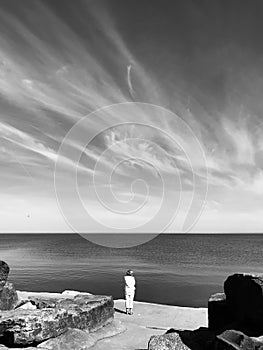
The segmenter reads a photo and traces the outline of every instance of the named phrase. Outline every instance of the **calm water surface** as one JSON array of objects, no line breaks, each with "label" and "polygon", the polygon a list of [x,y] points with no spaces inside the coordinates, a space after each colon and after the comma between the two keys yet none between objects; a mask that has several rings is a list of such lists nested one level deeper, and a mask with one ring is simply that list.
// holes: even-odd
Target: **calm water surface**
[{"label": "calm water surface", "polygon": [[222,286],[227,275],[236,272],[263,272],[263,235],[161,235],[146,244],[132,248],[118,249],[102,247],[91,243],[78,235],[69,235],[55,234],[43,235],[7,234],[0,236],[0,259],[7,261],[11,268],[9,280],[15,283],[17,289],[23,290],[46,291],[62,291],[66,289],[72,289],[100,294],[110,294],[117,298],[123,297],[122,290],[122,277],[127,268],[133,268],[137,279],[137,300],[186,306],[206,306],[208,298],[214,292],[222,291]]}]

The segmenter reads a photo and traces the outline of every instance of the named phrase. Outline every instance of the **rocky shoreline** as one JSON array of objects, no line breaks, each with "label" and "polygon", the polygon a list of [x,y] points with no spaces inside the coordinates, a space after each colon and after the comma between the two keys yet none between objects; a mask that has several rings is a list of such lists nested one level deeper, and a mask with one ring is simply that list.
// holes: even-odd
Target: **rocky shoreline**
[{"label": "rocky shoreline", "polygon": [[65,291],[62,293],[38,293],[21,291],[17,291],[12,283],[8,282],[9,266],[1,260],[0,265],[0,349],[19,348],[35,349],[39,348],[44,350],[57,349],[87,349],[91,346],[99,339],[106,336],[112,336],[124,330],[122,325],[114,321],[114,302],[111,296],[95,295],[73,291]]},{"label": "rocky shoreline", "polygon": [[263,350],[263,275],[244,274],[238,273],[228,277],[224,284],[224,293],[218,293],[211,296],[208,302],[208,327],[204,327],[194,330],[183,330],[171,329],[161,336],[152,336],[148,345],[148,350],[167,350],[171,349],[186,350]]},{"label": "rocky shoreline", "polygon": [[224,284],[224,293],[213,294],[208,301],[208,309],[203,308],[197,309],[135,302],[135,314],[129,317],[122,311],[125,302],[121,300],[114,302],[111,296],[95,295],[68,290],[61,293],[38,293],[22,291],[16,291],[14,285],[8,281],[9,267],[5,262],[0,261],[0,350],[25,348],[29,350],[86,350],[92,348],[96,350],[133,350],[137,349],[144,350],[207,350],[263,350],[263,276],[259,275],[235,274],[227,278]]},{"label": "rocky shoreline", "polygon": [[0,344],[4,345],[11,348],[18,347],[26,347],[30,346],[35,348],[54,349],[59,348],[59,344],[68,343],[75,338],[84,340],[91,333],[93,333],[108,325],[112,325],[114,318],[114,304],[111,296],[104,296],[92,295],[85,293],[72,292],[66,291],[59,295],[50,293],[49,295],[45,294],[37,293],[17,292],[17,306],[12,310],[1,312],[0,323]]}]

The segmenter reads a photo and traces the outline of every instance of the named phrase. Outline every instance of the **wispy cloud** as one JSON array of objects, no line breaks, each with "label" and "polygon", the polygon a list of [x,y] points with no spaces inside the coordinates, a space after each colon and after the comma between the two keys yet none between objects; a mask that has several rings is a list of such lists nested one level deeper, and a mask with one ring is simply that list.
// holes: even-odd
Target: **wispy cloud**
[{"label": "wispy cloud", "polygon": [[[0,115],[1,159],[4,169],[1,175],[3,192],[8,203],[4,212],[6,219],[5,229],[16,204],[9,206],[15,200],[10,188],[16,183],[18,208],[24,199],[31,209],[36,202],[35,195],[39,187],[49,194],[45,198],[45,216],[56,205],[53,184],[54,170],[60,145],[68,131],[85,116],[100,108],[114,104],[135,101],[161,106],[173,112],[170,116],[165,109],[148,110],[138,104],[129,109],[127,114],[106,109],[87,117],[88,122],[76,137],[67,142],[68,154],[62,157],[63,170],[58,176],[67,193],[66,180],[77,169],[73,156],[76,152],[81,155],[77,167],[80,187],[85,188],[93,185],[94,169],[97,165],[96,181],[98,186],[106,190],[113,189],[120,198],[129,197],[131,183],[139,177],[148,182],[152,190],[147,201],[149,205],[153,199],[152,212],[157,208],[156,200],[161,197],[160,173],[164,174],[170,190],[168,205],[172,206],[181,185],[186,202],[191,202],[191,193],[196,185],[197,194],[206,179],[206,165],[209,174],[208,204],[204,213],[203,224],[206,228],[205,218],[217,217],[220,222],[220,214],[228,210],[234,212],[244,209],[239,202],[247,196],[249,205],[258,213],[258,200],[263,196],[263,165],[262,118],[250,106],[256,99],[253,86],[240,84],[243,80],[237,68],[238,85],[231,76],[233,69],[227,65],[227,48],[208,50],[204,55],[200,49],[186,50],[184,42],[178,43],[170,42],[180,51],[171,53],[169,58],[163,51],[156,52],[156,47],[164,45],[163,39],[158,45],[147,39],[143,47],[137,46],[129,39],[129,30],[118,23],[118,17],[102,2],[96,5],[80,1],[82,13],[74,8],[71,17],[42,2],[38,1],[12,11],[5,5],[0,11],[0,83],[1,111]],[[124,125],[101,132],[101,127],[111,120],[117,125],[129,120],[131,115],[137,117],[137,125]],[[233,90],[238,87],[245,102],[241,109],[240,99],[232,99]],[[79,138],[84,136],[97,135],[89,144],[84,146]],[[134,198],[140,202],[144,186],[138,186]],[[252,77],[255,68],[260,71],[260,65],[252,69],[246,60],[248,75]],[[223,64],[216,67],[217,56],[223,57]],[[197,149],[197,141],[204,154],[206,164]],[[198,62],[200,70],[196,72],[193,62]],[[95,199],[89,201],[96,211]],[[224,72],[229,69],[229,79]],[[77,12],[78,21],[73,21]],[[208,69],[211,62],[214,70]],[[151,213],[148,206],[147,216]],[[257,87],[261,86],[257,79]]]}]

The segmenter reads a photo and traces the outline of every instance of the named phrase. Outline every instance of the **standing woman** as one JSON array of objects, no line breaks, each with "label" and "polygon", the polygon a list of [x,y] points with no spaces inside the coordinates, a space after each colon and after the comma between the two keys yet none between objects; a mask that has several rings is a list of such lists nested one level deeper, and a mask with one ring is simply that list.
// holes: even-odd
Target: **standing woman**
[{"label": "standing woman", "polygon": [[132,270],[128,270],[126,273],[125,277],[124,275],[125,287],[125,298],[126,310],[126,314],[132,315],[133,313],[133,304],[135,292],[135,285],[136,283],[134,275]]}]

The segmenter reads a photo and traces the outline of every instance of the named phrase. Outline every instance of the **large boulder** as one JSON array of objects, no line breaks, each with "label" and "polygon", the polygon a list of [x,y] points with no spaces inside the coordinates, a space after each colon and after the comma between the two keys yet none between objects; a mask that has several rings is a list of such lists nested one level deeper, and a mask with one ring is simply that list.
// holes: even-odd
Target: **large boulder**
[{"label": "large boulder", "polygon": [[5,285],[7,281],[10,269],[9,268],[8,264],[3,261],[0,260],[0,293],[3,289],[3,288]]},{"label": "large boulder", "polygon": [[112,297],[87,294],[78,294],[72,298],[62,298],[60,299],[52,297],[50,298],[47,297],[41,298],[41,296],[35,297],[33,296],[29,297],[29,301],[39,309],[50,309],[57,308],[66,310],[68,315],[67,321],[68,327],[72,328],[93,330],[100,327],[112,321],[114,314],[114,305]]},{"label": "large boulder", "polygon": [[226,325],[227,325],[233,322],[233,317],[230,312],[228,303],[227,303],[226,299],[226,295],[223,293],[217,293],[212,295],[209,299],[208,304],[208,326],[210,330],[219,331],[223,329],[225,329]]},{"label": "large boulder", "polygon": [[239,330],[244,331],[249,335],[263,335],[263,275],[234,274],[227,278],[224,284],[224,289],[228,306],[230,318],[232,318],[237,325],[239,325]]},{"label": "large boulder", "polygon": [[208,304],[208,309],[209,329],[217,331],[217,333],[221,333],[225,330],[230,329],[238,330],[250,336],[258,336],[263,334],[263,275],[235,274],[227,278],[224,284],[224,293],[218,293],[210,297]]},{"label": "large boulder", "polygon": [[15,307],[18,301],[18,298],[17,293],[13,284],[8,282],[4,285],[4,286],[0,292],[0,310],[2,311],[9,310],[13,310]]},{"label": "large boulder", "polygon": [[13,347],[14,344],[26,346],[34,343],[38,343],[50,338],[55,337],[67,331],[68,327],[67,320],[68,315],[66,311],[62,309],[45,309],[41,310],[16,310],[3,313],[0,322],[0,333],[2,336],[0,342]]},{"label": "large boulder", "polygon": [[261,342],[257,340],[247,336],[243,333],[239,331],[231,330],[226,330],[221,334],[217,336],[217,340],[215,344],[215,349],[218,350],[263,350],[263,342]]},{"label": "large boulder", "polygon": [[82,295],[80,294],[70,299],[64,297],[58,298],[49,298],[45,296],[42,301],[40,294],[36,297],[32,296],[29,297],[31,303],[36,306],[37,310],[27,310],[19,308],[13,311],[3,312],[0,319],[0,334],[2,338],[0,342],[4,344],[26,346],[39,343],[58,336],[64,333],[70,328],[80,329],[89,332],[96,330],[105,325],[112,322],[114,315],[113,298],[108,296]]},{"label": "large boulder", "polygon": [[70,328],[84,329],[89,331],[93,331],[113,321],[114,313],[114,305],[112,297],[107,296],[85,295],[77,295],[73,300],[67,299],[62,300],[57,303],[57,307],[67,310],[68,316],[67,323]]}]

